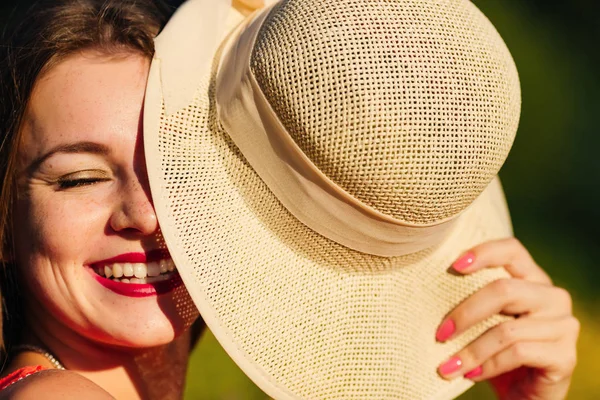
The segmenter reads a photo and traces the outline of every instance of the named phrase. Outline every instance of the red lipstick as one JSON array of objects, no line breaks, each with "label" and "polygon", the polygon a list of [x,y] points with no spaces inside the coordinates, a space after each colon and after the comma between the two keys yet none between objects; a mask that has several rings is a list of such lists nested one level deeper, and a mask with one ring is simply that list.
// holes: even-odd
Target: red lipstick
[{"label": "red lipstick", "polygon": [[176,270],[170,273],[173,275],[167,280],[150,283],[145,283],[141,284],[120,282],[98,275],[94,270],[105,265],[117,263],[145,263],[170,258],[169,253],[165,250],[156,250],[145,253],[130,253],[122,254],[112,258],[95,262],[89,268],[90,272],[97,282],[106,288],[118,294],[130,297],[147,297],[160,295],[168,293],[179,287],[183,283],[179,274]]},{"label": "red lipstick", "polygon": [[92,266],[97,267],[102,266],[107,264],[120,263],[145,263],[170,258],[170,253],[166,250],[159,249],[157,250],[153,250],[145,253],[137,252],[127,253],[116,256],[109,259],[99,261],[92,264]]},{"label": "red lipstick", "polygon": [[118,282],[101,276],[92,271],[91,272],[94,277],[100,284],[118,294],[130,297],[147,297],[165,294],[170,292],[182,285],[182,281],[180,276],[177,271],[172,272],[173,276],[168,280],[151,283],[142,284]]}]

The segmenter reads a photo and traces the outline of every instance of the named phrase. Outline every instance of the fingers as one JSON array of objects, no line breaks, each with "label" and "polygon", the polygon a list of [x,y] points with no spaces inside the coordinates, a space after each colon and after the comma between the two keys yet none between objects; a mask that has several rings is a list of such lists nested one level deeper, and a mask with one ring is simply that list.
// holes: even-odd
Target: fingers
[{"label": "fingers", "polygon": [[[536,393],[535,398],[562,399],[568,388],[576,361],[576,344],[579,333],[579,323],[572,313],[572,302],[570,294],[566,290],[553,286],[550,278],[535,262],[518,240],[512,238],[488,242],[475,247],[468,251],[453,264],[454,269],[463,274],[470,274],[484,268],[503,266],[512,278],[494,281],[470,296],[448,314],[438,329],[436,336],[438,341],[445,341],[465,331],[476,324],[496,314],[517,315],[516,319],[509,320],[490,329],[440,366],[438,370],[443,377],[449,379],[461,376],[477,381],[490,379],[496,389],[509,390],[524,393]],[[505,398],[522,398],[512,395]]]},{"label": "fingers", "polygon": [[528,315],[535,318],[552,318],[571,315],[572,311],[572,302],[571,297],[567,291],[561,288],[517,279],[502,279],[490,283],[465,300],[449,313],[438,330],[436,337],[438,341],[445,341],[496,314],[515,315]]},{"label": "fingers", "polygon": [[511,320],[493,327],[439,367],[439,371],[442,376],[449,379],[462,375],[475,380],[483,380],[523,366],[548,369],[560,379],[571,372],[574,367],[576,351],[574,341],[569,339],[577,336],[579,331],[579,323],[573,316],[553,319],[539,320],[531,318]]},{"label": "fingers", "polygon": [[503,266],[508,272],[513,277],[543,284],[550,285],[552,282],[550,278],[535,262],[529,253],[521,243],[516,238],[508,238],[487,242],[477,246],[468,251],[453,264],[453,268],[459,273],[468,274],[487,267],[496,267]]},{"label": "fingers", "polygon": [[[572,361],[565,361],[565,356],[555,350],[559,344],[555,342],[518,342],[495,355],[491,358],[485,361],[482,365],[474,367],[463,375],[467,378],[477,382],[500,376],[505,373],[516,370],[521,367],[534,368],[545,371],[545,378],[548,382],[553,384],[561,382],[569,378],[575,366],[576,358],[574,351],[570,359]],[[467,370],[466,366],[460,370]]]},{"label": "fingers", "polygon": [[[561,352],[560,347],[560,342],[550,342],[546,343],[538,342],[517,342],[484,362],[480,368],[475,367],[476,373],[471,373],[467,372],[467,378],[477,381],[485,380],[490,378],[495,377],[523,366],[544,370],[546,378],[553,383],[557,383],[571,376],[577,362],[576,352],[565,349]],[[569,355],[564,354],[568,351]]]}]

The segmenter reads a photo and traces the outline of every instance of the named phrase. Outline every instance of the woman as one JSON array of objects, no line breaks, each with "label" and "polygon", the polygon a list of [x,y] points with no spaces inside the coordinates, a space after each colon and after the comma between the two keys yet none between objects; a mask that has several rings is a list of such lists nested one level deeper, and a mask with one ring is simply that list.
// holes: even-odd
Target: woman
[{"label": "woman", "polygon": [[[3,339],[6,363],[2,376],[24,372],[24,368],[42,366],[43,370],[7,386],[0,394],[6,398],[181,398],[193,334],[190,329],[198,317],[164,247],[150,195],[142,142],[141,115],[154,38],[168,18],[168,9],[153,1],[127,1],[61,0],[37,5],[11,35],[2,60],[2,146],[0,156],[2,168],[1,220],[3,277]],[[507,239],[478,245],[454,263],[454,270],[466,275],[493,265],[504,265],[513,278],[491,283],[461,304],[441,322],[435,339],[444,342],[497,312],[521,316],[491,329],[441,366],[438,373],[449,380],[463,375],[476,381],[489,379],[501,399],[562,399],[566,395],[574,366],[578,324],[571,312],[570,295],[554,285],[517,240]],[[99,284],[97,276],[121,276],[132,288],[120,294]]]},{"label": "woman", "polygon": [[[7,133],[3,138],[3,241],[6,245],[2,258],[6,263],[7,279],[18,279],[21,292],[12,298],[4,291],[9,310],[4,316],[4,345],[12,360],[2,371],[6,374],[25,366],[34,365],[55,368],[45,357],[27,348],[14,348],[20,344],[63,348],[66,352],[55,353],[68,368],[84,371],[98,383],[91,386],[78,374],[47,376],[59,399],[63,382],[86,388],[90,397],[145,398],[181,398],[190,345],[190,327],[198,315],[181,316],[176,306],[188,300],[184,289],[167,287],[165,295],[140,297],[106,296],[90,285],[90,266],[132,263],[143,270],[150,261],[171,268],[168,252],[162,250],[156,221],[146,188],[143,156],[140,152],[139,121],[153,38],[168,17],[169,8],[154,2],[104,2],[54,1],[36,7],[15,32],[3,68],[3,131]],[[38,398],[36,380],[46,378],[40,374],[21,387],[15,385],[8,397]],[[77,144],[69,147],[56,146],[65,139]],[[95,138],[102,138],[100,145],[89,145]],[[42,381],[40,392],[47,393]],[[17,265],[26,267],[15,271]]]}]

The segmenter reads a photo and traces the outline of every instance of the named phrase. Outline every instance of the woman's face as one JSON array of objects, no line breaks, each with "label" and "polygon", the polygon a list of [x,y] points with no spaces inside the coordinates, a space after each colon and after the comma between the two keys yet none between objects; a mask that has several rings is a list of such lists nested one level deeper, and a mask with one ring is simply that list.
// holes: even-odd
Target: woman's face
[{"label": "woman's face", "polygon": [[131,347],[153,346],[169,342],[191,324],[197,315],[187,293],[172,269],[172,263],[163,245],[149,191],[143,148],[141,119],[149,61],[141,55],[108,56],[93,52],[86,52],[69,57],[44,74],[36,84],[21,128],[22,139],[18,151],[17,173],[18,191],[14,212],[17,267],[26,292],[29,324],[38,324],[38,330],[63,329],[96,342]]}]

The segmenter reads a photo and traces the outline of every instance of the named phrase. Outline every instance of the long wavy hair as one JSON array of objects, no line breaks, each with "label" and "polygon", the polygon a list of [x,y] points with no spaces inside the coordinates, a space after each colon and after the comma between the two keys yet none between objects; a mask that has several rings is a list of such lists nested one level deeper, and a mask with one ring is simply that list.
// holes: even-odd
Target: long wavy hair
[{"label": "long wavy hair", "polygon": [[0,311],[0,367],[6,362],[11,346],[18,342],[23,322],[21,306],[23,302],[16,279],[15,266],[11,261],[14,257],[12,209],[16,194],[15,177],[15,164],[21,129],[21,122],[35,84],[44,73],[70,55],[86,50],[94,49],[109,55],[126,52],[137,52],[151,58],[154,52],[154,38],[174,11],[175,5],[161,0],[41,0],[26,8],[23,0],[19,0],[19,8],[15,9],[5,21],[0,44],[0,238],[0,296],[2,304]]}]

